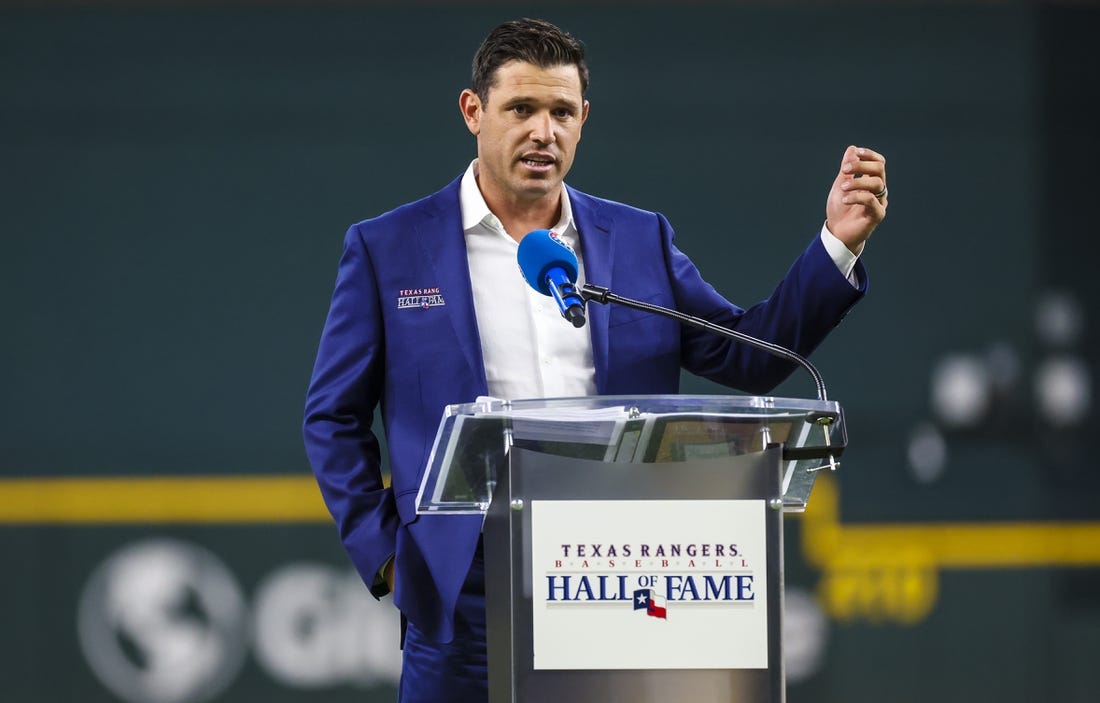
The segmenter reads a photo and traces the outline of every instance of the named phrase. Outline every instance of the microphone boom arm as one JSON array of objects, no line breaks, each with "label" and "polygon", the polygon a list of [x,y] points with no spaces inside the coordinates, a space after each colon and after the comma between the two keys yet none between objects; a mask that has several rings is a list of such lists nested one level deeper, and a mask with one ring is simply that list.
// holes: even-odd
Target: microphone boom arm
[{"label": "microphone boom arm", "polygon": [[827,401],[827,395],[823,378],[814,365],[804,357],[782,346],[753,337],[744,333],[714,324],[706,320],[692,316],[664,307],[620,296],[611,292],[608,288],[585,283],[579,287],[579,294],[586,301],[591,301],[602,304],[614,303],[623,305],[630,308],[653,313],[674,319],[691,326],[709,331],[747,344],[802,366],[812,377],[816,386],[818,400]]}]

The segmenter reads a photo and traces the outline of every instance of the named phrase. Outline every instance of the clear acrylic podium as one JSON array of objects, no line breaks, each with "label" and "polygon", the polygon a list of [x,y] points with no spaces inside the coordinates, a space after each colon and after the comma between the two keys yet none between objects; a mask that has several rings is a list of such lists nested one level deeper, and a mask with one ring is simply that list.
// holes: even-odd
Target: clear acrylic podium
[{"label": "clear acrylic podium", "polygon": [[834,469],[846,443],[842,409],[836,402],[763,396],[612,396],[516,401],[487,400],[446,408],[416,502],[421,514],[484,513],[490,702],[538,703],[726,701],[778,702],[786,699],[782,654],[783,512],[804,510],[818,471]]}]

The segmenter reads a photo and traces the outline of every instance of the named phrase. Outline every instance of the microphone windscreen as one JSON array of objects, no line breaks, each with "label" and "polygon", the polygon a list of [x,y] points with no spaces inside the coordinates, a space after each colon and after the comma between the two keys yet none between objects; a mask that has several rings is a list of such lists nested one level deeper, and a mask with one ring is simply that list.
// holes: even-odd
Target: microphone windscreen
[{"label": "microphone windscreen", "polygon": [[518,248],[517,259],[523,277],[530,286],[545,295],[550,296],[551,292],[547,282],[547,275],[552,268],[562,268],[571,282],[576,282],[578,274],[578,260],[575,252],[554,233],[549,230],[542,229],[529,232],[521,241]]}]

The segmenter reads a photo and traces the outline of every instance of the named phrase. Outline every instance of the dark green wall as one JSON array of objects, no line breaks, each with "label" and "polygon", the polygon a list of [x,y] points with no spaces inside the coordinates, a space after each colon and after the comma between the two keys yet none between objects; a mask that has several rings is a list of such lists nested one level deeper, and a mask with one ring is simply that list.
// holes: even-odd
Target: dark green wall
[{"label": "dark green wall", "polygon": [[[350,7],[0,10],[0,296],[4,333],[0,347],[0,477],[172,474],[308,473],[299,433],[302,401],[346,226],[446,185],[475,154],[456,108],[472,52],[489,26],[517,15],[545,15],[585,40],[589,51],[592,111],[570,183],[581,189],[664,212],[678,230],[678,242],[719,289],[743,305],[762,298],[822,223],[825,195],[847,143],[874,146],[890,159],[891,214],[865,251],[872,292],[813,358],[848,415],[852,445],[840,478],[844,519],[855,523],[1100,519],[1100,489],[1085,442],[1097,429],[1096,413],[1057,433],[1031,411],[1031,373],[1052,352],[1035,334],[1035,302],[1051,287],[1073,293],[1094,325],[1100,308],[1087,212],[1095,191],[1095,52],[1086,50],[1099,24],[1096,10],[1016,3],[776,6],[354,8]],[[1095,563],[1080,569],[960,569],[941,574],[935,610],[920,623],[833,622],[817,673],[790,688],[790,701],[922,700],[1093,700],[1100,684],[1090,661],[1100,638]],[[251,598],[266,573],[300,558],[345,568],[330,528],[71,528],[0,527],[1,699],[8,701],[114,700],[90,673],[75,642],[75,600],[95,567],[117,549],[152,534],[194,541],[221,555]],[[913,428],[931,421],[930,374],[946,353],[984,354],[995,345],[1012,350],[1021,370],[988,422],[962,431],[942,430],[951,453],[940,479],[914,480],[905,455]],[[363,690],[347,684],[315,690],[276,683],[252,658],[222,700],[364,700]],[[801,560],[798,521],[792,521],[787,551],[791,585],[812,591],[819,573]],[[1097,375],[1096,333],[1089,327],[1073,349]],[[777,395],[810,396],[810,380],[795,376]],[[687,379],[685,392],[722,392],[703,381]]]}]

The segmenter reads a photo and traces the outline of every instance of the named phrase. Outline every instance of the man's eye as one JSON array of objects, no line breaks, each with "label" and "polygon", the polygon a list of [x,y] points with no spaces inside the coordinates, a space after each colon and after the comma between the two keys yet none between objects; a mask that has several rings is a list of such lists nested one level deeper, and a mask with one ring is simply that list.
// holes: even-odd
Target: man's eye
[{"label": "man's eye", "polygon": [[566,119],[573,116],[572,110],[565,108],[561,108],[554,111],[555,117],[562,119]]},{"label": "man's eye", "polygon": [[531,111],[529,106],[523,105],[515,105],[512,109],[516,114],[521,115],[528,115]]}]

